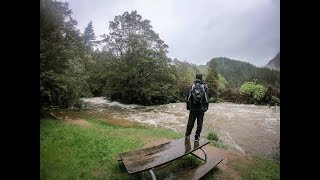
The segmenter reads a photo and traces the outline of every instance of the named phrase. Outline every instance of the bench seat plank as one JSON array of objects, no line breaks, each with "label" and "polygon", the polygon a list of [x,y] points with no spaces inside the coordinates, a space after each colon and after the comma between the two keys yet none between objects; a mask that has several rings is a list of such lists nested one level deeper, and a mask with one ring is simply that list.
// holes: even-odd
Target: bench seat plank
[{"label": "bench seat plank", "polygon": [[208,144],[209,142],[206,138],[202,138],[197,142],[194,141],[194,137],[190,137],[190,139],[186,140],[183,138],[179,139],[163,144],[156,146],[123,153],[119,155],[127,170],[129,174],[137,173],[143,171],[148,170],[167,163],[184,156]]},{"label": "bench seat plank", "polygon": [[210,157],[207,162],[190,171],[184,174],[179,177],[175,177],[175,179],[188,180],[197,180],[204,176],[206,174],[220,163],[223,159],[224,158],[218,157]]}]

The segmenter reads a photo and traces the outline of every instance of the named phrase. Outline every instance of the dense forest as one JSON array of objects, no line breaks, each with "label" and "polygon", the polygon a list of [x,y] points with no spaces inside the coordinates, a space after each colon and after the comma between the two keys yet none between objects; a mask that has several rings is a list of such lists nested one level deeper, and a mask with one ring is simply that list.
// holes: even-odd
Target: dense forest
[{"label": "dense forest", "polygon": [[[244,83],[248,81],[252,81],[255,79],[259,80],[259,82],[267,86],[267,85],[271,85],[277,88],[280,88],[280,72],[276,70],[272,70],[264,67],[257,67],[249,63],[237,60],[233,60],[228,58],[222,57],[218,57],[220,58],[214,58],[210,61],[212,61],[216,62],[217,66],[217,70],[219,74],[220,74],[228,81],[228,85],[232,88],[238,88]],[[206,75],[209,64],[208,62],[206,65],[200,65],[196,67],[203,73]]]},{"label": "dense forest", "polygon": [[[175,59],[171,59],[167,56],[168,46],[153,29],[149,20],[143,18],[137,11],[127,12],[114,17],[104,35],[97,39],[94,30],[94,24],[90,21],[83,32],[76,28],[77,22],[72,16],[72,12],[67,3],[50,0],[40,0],[40,100],[42,111],[52,107],[64,108],[81,106],[79,98],[84,97],[104,96],[113,101],[118,101],[124,103],[132,103],[144,105],[153,105],[184,101],[187,88],[193,81],[196,73],[203,70],[195,65]],[[280,74],[265,68],[260,69],[243,62],[236,64],[225,58],[215,58],[207,63],[205,78],[209,86],[211,99],[214,103],[218,100],[223,101],[221,94],[232,89],[240,93],[240,86],[253,80],[256,85],[269,86],[280,88]],[[269,99],[263,101],[240,101],[244,103],[268,103]],[[269,96],[279,99],[279,93]],[[224,98],[228,101],[233,101],[232,98]]]}]

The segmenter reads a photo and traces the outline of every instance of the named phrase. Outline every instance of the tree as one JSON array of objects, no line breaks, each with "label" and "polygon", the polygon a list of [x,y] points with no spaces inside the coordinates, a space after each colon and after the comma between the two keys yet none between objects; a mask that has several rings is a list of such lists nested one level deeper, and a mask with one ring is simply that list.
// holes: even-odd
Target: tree
[{"label": "tree", "polygon": [[220,74],[218,74],[218,91],[221,92],[225,91],[227,89],[228,83],[224,77]]},{"label": "tree", "polygon": [[213,97],[214,98],[218,98],[218,89],[219,83],[218,79],[217,64],[212,60],[207,63],[209,67],[208,68],[208,73],[205,79],[206,83],[207,83],[209,92],[208,94],[209,98]]},{"label": "tree", "polygon": [[117,100],[124,103],[134,103],[146,105],[167,103],[173,101],[175,94],[175,90],[174,85],[175,83],[174,68],[169,64],[170,60],[166,55],[168,46],[161,40],[158,34],[153,31],[149,20],[142,20],[142,17],[135,10],[130,13],[126,12],[121,15],[116,16],[109,26],[110,32],[103,41],[107,45],[103,48],[115,57],[111,62],[110,78],[107,84],[109,88],[108,96],[113,100]]},{"label": "tree", "polygon": [[91,53],[94,58],[91,61],[86,64],[86,66],[88,73],[88,77],[87,81],[90,88],[90,92],[95,96],[105,96],[108,88],[106,85],[110,78],[109,79],[110,66],[110,62],[112,58],[111,54],[107,52],[100,52],[96,50],[92,52]]},{"label": "tree", "polygon": [[83,63],[88,60],[88,57],[81,42],[82,40],[76,27],[77,22],[71,17],[72,12],[68,7],[68,3],[64,2],[65,3],[49,0],[41,0],[40,3],[40,102],[42,107],[58,106],[63,108],[71,106],[81,97],[90,95],[89,88],[86,82],[86,71]]},{"label": "tree", "polygon": [[185,101],[187,95],[187,91],[190,85],[193,81],[196,74],[199,70],[195,64],[191,64],[187,62],[182,62],[176,59],[175,59],[171,62],[173,63],[175,68],[177,81],[176,86],[177,92],[178,90],[179,100],[181,101]]},{"label": "tree", "polygon": [[92,22],[91,20],[85,29],[83,35],[84,43],[86,47],[92,51],[93,51],[94,41],[96,38],[93,27]]}]

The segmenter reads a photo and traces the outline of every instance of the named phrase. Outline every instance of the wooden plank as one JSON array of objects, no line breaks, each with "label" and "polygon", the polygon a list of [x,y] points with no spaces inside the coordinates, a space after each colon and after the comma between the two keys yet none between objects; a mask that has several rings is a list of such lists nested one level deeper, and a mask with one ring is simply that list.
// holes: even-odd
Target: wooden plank
[{"label": "wooden plank", "polygon": [[194,141],[194,137],[190,137],[190,139],[185,140],[185,138],[178,139],[167,143],[156,146],[129,152],[123,153],[119,155],[121,158],[129,174],[140,172],[146,170],[165,164],[174,160],[182,157],[208,144],[209,142],[206,138],[202,138],[197,142]]},{"label": "wooden plank", "polygon": [[[200,166],[193,171],[191,172],[190,173],[189,179],[196,180],[200,179],[200,178],[206,174],[220,163],[223,159],[221,157],[217,157],[215,158],[209,159],[206,163]],[[187,177],[183,178],[181,179],[187,179]]]},{"label": "wooden plank", "polygon": [[223,159],[220,157],[210,157],[207,162],[188,172],[184,174],[179,176],[180,175],[175,175],[174,179],[189,180],[197,180],[204,176],[206,174],[220,163]]}]

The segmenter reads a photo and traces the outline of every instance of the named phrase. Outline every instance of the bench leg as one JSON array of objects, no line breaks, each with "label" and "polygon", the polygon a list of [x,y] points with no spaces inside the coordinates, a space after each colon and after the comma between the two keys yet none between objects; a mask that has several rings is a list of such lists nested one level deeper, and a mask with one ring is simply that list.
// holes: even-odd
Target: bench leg
[{"label": "bench leg", "polygon": [[153,180],[156,180],[156,177],[152,169],[150,169],[149,172],[151,175]]},{"label": "bench leg", "polygon": [[207,155],[203,149],[202,148],[198,148],[204,153],[205,157],[205,159],[204,159],[193,153],[191,153],[192,155],[204,161],[205,162],[207,162]]}]

